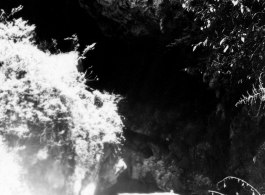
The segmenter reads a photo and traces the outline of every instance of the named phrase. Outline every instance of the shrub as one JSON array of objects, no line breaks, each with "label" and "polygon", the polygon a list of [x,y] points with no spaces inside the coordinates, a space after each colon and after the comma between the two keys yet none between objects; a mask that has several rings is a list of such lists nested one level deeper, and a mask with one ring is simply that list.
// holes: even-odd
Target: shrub
[{"label": "shrub", "polygon": [[[91,92],[87,90],[86,80],[86,74],[78,72],[76,66],[80,58],[78,53],[75,51],[67,53],[59,53],[55,55],[39,50],[34,43],[34,26],[28,25],[26,21],[19,19],[8,20],[3,11],[0,18],[0,101],[0,132],[6,139],[10,146],[22,145],[26,146],[25,150],[19,153],[23,155],[25,162],[29,162],[29,157],[47,149],[47,158],[58,159],[66,166],[80,166],[87,170],[93,171],[97,163],[96,157],[101,154],[105,143],[109,143],[120,144],[122,129],[122,122],[120,117],[117,112],[117,102],[120,98],[119,96],[95,91]],[[30,159],[31,164],[27,164],[28,168],[34,165]],[[40,161],[38,157],[36,161]],[[101,101],[99,106],[98,101]]]}]

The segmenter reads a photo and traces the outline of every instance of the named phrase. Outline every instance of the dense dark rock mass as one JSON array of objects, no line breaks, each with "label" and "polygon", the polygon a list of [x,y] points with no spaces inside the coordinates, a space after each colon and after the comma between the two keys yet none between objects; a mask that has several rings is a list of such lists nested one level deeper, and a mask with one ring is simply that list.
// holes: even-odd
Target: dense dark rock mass
[{"label": "dense dark rock mass", "polygon": [[[132,182],[129,178],[146,181],[145,174],[149,173],[159,188],[167,191],[172,190],[179,193],[195,190],[192,186],[196,181],[194,177],[206,178],[204,183],[199,190],[203,190],[203,186],[211,185],[211,179],[219,179],[222,175],[215,176],[213,165],[219,161],[225,162],[225,154],[230,149],[216,148],[215,152],[224,150],[212,165],[203,168],[205,159],[198,159],[197,153],[207,147],[211,147],[207,140],[207,132],[217,128],[221,136],[226,140],[229,136],[229,120],[228,116],[229,110],[224,110],[223,105],[215,96],[215,92],[209,90],[207,84],[203,83],[202,76],[195,76],[184,71],[185,67],[198,63],[196,57],[192,58],[193,54],[191,47],[180,45],[176,47],[169,47],[170,43],[177,39],[181,39],[185,35],[184,30],[188,25],[181,16],[181,5],[176,1],[90,1],[80,0],[80,4],[95,20],[106,37],[104,42],[99,42],[93,52],[98,56],[104,53],[104,59],[93,59],[93,63],[89,60],[100,77],[99,83],[94,86],[99,86],[109,91],[113,90],[126,96],[125,100],[120,103],[120,113],[125,117],[124,122],[125,126],[124,135],[126,139],[123,157],[128,167],[126,171],[130,174],[126,181],[129,186]],[[122,189],[124,178],[107,191],[124,192]],[[219,123],[212,122],[221,127],[208,127],[208,116]],[[219,101],[222,110],[214,112]],[[141,166],[142,173],[137,173],[137,166]],[[189,177],[193,182],[187,184]],[[222,169],[222,164],[215,166]],[[199,172],[206,173],[210,175],[199,174]],[[135,183],[135,189],[140,185]]]},{"label": "dense dark rock mass", "polygon": [[192,55],[190,46],[186,47],[168,47],[173,40],[183,38],[183,33],[188,26],[188,21],[183,20],[181,5],[176,1],[129,1],[80,1],[80,5],[87,11],[90,16],[94,18],[105,37],[104,41],[100,40],[96,46],[98,49],[94,51],[97,57],[104,52],[104,58],[90,59],[88,64],[95,65],[93,70],[101,75],[100,80],[97,85],[104,84],[104,89],[113,90],[119,93],[126,94],[133,94],[144,99],[153,98],[158,96],[162,97],[164,92],[169,96],[171,87],[175,88],[177,83],[176,79],[184,79],[185,75],[180,73],[186,67],[196,63],[196,59],[191,58]]},{"label": "dense dark rock mass", "polygon": [[[158,0],[124,0],[120,1],[114,0],[80,0],[80,5],[94,18],[102,32],[107,37],[104,42],[99,42],[95,51],[99,55],[104,53],[108,63],[103,59],[93,59],[94,69],[101,76],[101,80],[95,86],[123,94],[127,97],[124,101],[120,102],[120,113],[125,117],[124,121],[125,127],[124,134],[126,141],[123,148],[126,152],[123,156],[128,166],[128,173],[134,173],[128,177],[145,181],[145,174],[150,173],[160,189],[167,190],[173,190],[179,193],[188,193],[192,191],[203,193],[223,177],[230,174],[239,176],[248,179],[252,177],[247,170],[255,149],[261,143],[256,136],[250,136],[244,141],[251,143],[255,139],[257,144],[245,146],[242,141],[247,129],[252,129],[255,122],[247,114],[234,106],[239,97],[239,93],[232,92],[225,87],[220,87],[216,78],[207,78],[204,73],[192,68],[204,63],[208,51],[193,52],[192,47],[198,38],[197,34],[200,30],[196,28],[192,14],[183,10],[180,1]],[[118,180],[114,189],[118,192],[119,186],[123,184]],[[136,173],[139,165],[143,171],[143,175]],[[257,130],[261,136],[259,140],[264,138],[263,132]],[[240,136],[235,136],[235,132],[240,132]],[[130,160],[137,157],[136,161]],[[240,151],[245,152],[244,156]]]},{"label": "dense dark rock mass", "polygon": [[82,7],[86,9],[91,16],[97,19],[100,27],[104,34],[111,37],[115,36],[127,38],[132,37],[142,37],[144,36],[160,38],[165,38],[165,35],[173,31],[177,26],[174,20],[172,15],[170,19],[169,18],[164,11],[170,7],[171,9],[178,8],[179,5],[177,1],[167,1],[167,2],[159,0],[144,0],[140,1],[134,0],[123,0],[119,1],[113,0],[101,0],[91,1],[81,0],[80,3]]}]

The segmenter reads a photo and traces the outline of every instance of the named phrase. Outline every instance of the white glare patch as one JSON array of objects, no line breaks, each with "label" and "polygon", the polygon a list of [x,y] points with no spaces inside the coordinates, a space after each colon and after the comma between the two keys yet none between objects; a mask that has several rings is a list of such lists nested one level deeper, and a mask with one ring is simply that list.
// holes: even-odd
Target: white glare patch
[{"label": "white glare patch", "polygon": [[114,166],[116,166],[115,174],[116,174],[121,171],[122,171],[127,168],[127,166],[123,159],[121,159],[123,158],[119,159],[118,163]]},{"label": "white glare patch", "polygon": [[82,190],[81,195],[94,195],[95,190],[96,186],[94,183],[91,183],[89,184]]},{"label": "white glare patch", "polygon": [[96,157],[97,162],[99,162],[101,157],[101,154],[97,154]]},{"label": "white glare patch", "polygon": [[29,191],[22,179],[22,174],[22,169],[19,165],[16,158],[15,154],[13,152],[9,152],[8,153],[7,148],[3,142],[2,143],[2,139],[0,136],[0,153],[1,157],[0,164],[0,176],[1,174],[0,181],[0,194],[7,195],[30,195]]},{"label": "white glare patch", "polygon": [[233,5],[235,6],[240,2],[238,0],[232,0]]},{"label": "white glare patch", "polygon": [[48,155],[48,150],[46,147],[40,150],[39,151],[37,154],[37,158],[40,160],[44,160],[47,159]]}]

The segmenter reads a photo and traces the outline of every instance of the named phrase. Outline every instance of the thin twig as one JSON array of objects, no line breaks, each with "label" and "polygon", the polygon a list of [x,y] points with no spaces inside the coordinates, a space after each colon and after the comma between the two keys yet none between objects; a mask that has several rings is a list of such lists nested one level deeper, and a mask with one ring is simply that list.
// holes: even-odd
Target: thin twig
[{"label": "thin twig", "polygon": [[216,191],[208,190],[209,193],[215,193],[221,195],[227,195]]}]

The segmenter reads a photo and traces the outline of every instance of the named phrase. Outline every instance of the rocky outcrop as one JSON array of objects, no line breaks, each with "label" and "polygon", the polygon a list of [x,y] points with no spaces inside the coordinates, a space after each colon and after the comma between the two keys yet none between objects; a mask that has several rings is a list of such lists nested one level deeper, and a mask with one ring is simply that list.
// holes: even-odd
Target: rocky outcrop
[{"label": "rocky outcrop", "polygon": [[[132,37],[150,36],[153,37],[163,36],[173,31],[177,26],[174,18],[177,14],[173,13],[177,10],[180,5],[179,1],[175,0],[171,1],[167,0],[80,0],[80,5],[87,10],[90,15],[97,19],[98,24],[105,35],[122,37],[126,36],[127,38]],[[170,11],[174,10],[174,12]]]}]

